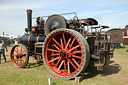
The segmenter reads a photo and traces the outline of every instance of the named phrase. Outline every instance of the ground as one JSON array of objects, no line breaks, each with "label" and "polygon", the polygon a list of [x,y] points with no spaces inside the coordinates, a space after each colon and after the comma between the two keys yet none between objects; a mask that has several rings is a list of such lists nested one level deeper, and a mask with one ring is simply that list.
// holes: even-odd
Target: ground
[{"label": "ground", "polygon": [[[114,52],[114,57],[112,58],[109,66],[104,67],[104,70],[102,71],[98,71],[94,68],[93,67],[89,67],[87,68],[85,73],[84,74],[85,79],[81,82],[76,84],[74,80],[64,80],[53,77],[51,81],[51,85],[127,85],[128,81],[128,63],[127,65],[128,59],[128,52],[125,51],[128,49],[128,47],[122,47],[124,48],[116,49]],[[5,64],[3,59],[2,58],[2,63],[0,65],[0,85],[48,85],[48,78],[52,76],[47,70],[44,64],[38,64],[30,58],[30,61],[27,67],[23,69],[17,68],[12,64],[10,57],[10,51],[12,47],[8,47],[9,51],[7,52],[6,53],[7,61]]]}]

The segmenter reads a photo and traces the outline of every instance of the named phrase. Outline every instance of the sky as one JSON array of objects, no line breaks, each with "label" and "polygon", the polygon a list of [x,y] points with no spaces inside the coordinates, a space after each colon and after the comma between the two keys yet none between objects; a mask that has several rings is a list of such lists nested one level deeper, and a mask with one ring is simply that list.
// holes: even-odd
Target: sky
[{"label": "sky", "polygon": [[[128,26],[128,0],[0,0],[0,35],[4,34],[3,33],[11,35],[23,35],[25,32],[25,28],[27,28],[27,15],[26,10],[29,9],[33,10],[33,12],[32,17],[45,16],[55,14],[59,14],[72,12],[76,12],[79,19],[93,18],[97,20],[98,21],[100,25],[107,25],[111,27],[112,28],[124,28],[127,24]],[[69,15],[64,17],[66,17],[66,19],[72,19],[74,15]],[[33,24],[34,26],[35,22],[33,19]]]}]

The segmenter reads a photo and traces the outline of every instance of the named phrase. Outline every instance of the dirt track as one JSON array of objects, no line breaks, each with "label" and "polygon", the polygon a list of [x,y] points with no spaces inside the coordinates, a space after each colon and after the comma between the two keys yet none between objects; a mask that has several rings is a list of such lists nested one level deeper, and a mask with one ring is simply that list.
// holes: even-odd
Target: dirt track
[{"label": "dirt track", "polygon": [[[111,77],[112,75],[112,79],[116,81],[118,85],[118,82],[121,82],[122,85],[124,85],[128,84],[128,56],[126,57],[120,55],[114,54],[114,57],[111,61],[111,63],[109,67],[108,66],[109,69],[108,70],[112,73]],[[109,68],[110,67],[112,68]]]},{"label": "dirt track", "polygon": [[[88,81],[89,78],[93,78],[92,79],[96,77],[96,78],[100,79],[96,85],[98,84],[102,85],[100,84],[105,85],[128,85],[128,56],[126,57],[127,56],[123,56],[115,54],[114,55],[114,56],[111,60],[109,66],[104,67],[104,70],[102,71],[98,71],[94,68],[91,68],[86,71],[91,73],[89,75],[85,75],[85,77]],[[92,85],[95,85],[93,84],[89,83]],[[87,80],[82,80],[85,81]],[[83,83],[82,85],[84,85]],[[105,81],[107,82],[104,82]]]}]

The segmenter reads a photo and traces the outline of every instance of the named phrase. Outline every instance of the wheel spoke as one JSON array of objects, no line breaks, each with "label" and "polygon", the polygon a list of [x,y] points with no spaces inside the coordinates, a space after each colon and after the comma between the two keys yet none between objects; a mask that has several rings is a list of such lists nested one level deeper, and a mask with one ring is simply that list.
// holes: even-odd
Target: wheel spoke
[{"label": "wheel spoke", "polygon": [[18,58],[17,58],[13,61],[17,61],[17,65],[18,63]]},{"label": "wheel spoke", "polygon": [[61,47],[61,46],[53,37],[52,39],[57,45]]},{"label": "wheel spoke", "polygon": [[54,49],[47,48],[47,51],[56,52],[60,52],[58,50],[54,50]]},{"label": "wheel spoke", "polygon": [[60,58],[59,56],[55,58],[50,60],[49,63],[50,63]]},{"label": "wheel spoke", "polygon": [[76,69],[77,69],[75,65],[69,60],[71,59],[68,59],[69,63]]},{"label": "wheel spoke", "polygon": [[17,56],[13,54],[12,54],[12,56]]},{"label": "wheel spoke", "polygon": [[24,60],[20,58],[21,62],[22,60],[25,65],[25,61]]},{"label": "wheel spoke", "polygon": [[67,49],[68,46],[71,40],[71,37],[70,37],[66,45],[65,49]]},{"label": "wheel spoke", "polygon": [[17,54],[19,54],[18,51],[14,50]]},{"label": "wheel spoke", "polygon": [[69,61],[67,61],[68,73],[69,75],[70,73],[70,66]]},{"label": "wheel spoke", "polygon": [[18,63],[18,58],[17,60],[17,65]]},{"label": "wheel spoke", "polygon": [[82,51],[73,51],[73,54],[80,53],[82,53]]},{"label": "wheel spoke", "polygon": [[77,61],[73,58],[72,59],[77,66],[79,67],[80,66]]},{"label": "wheel spoke", "polygon": [[22,54],[22,46],[21,49],[20,53]]},{"label": "wheel spoke", "polygon": [[65,47],[66,46],[66,42],[64,33],[62,33],[62,35],[64,42]]},{"label": "wheel spoke", "polygon": [[75,49],[81,46],[79,45],[78,45],[74,47],[70,49],[69,48],[69,52],[70,52]]},{"label": "wheel spoke", "polygon": [[17,61],[19,59],[17,58],[13,61]]},{"label": "wheel spoke", "polygon": [[60,69],[62,66],[64,62],[64,59],[59,66],[58,70],[56,71],[60,70]]},{"label": "wheel spoke", "polygon": [[21,53],[22,55],[25,51],[25,50]]},{"label": "wheel spoke", "polygon": [[61,57],[57,62],[55,66],[57,67],[61,60]]},{"label": "wheel spoke", "polygon": [[66,61],[64,59],[64,67],[66,73]]},{"label": "wheel spoke", "polygon": [[74,55],[72,55],[72,57],[80,59],[82,59],[82,57]]},{"label": "wheel spoke", "polygon": [[22,61],[20,59],[20,63],[22,66]]},{"label": "wheel spoke", "polygon": [[60,50],[58,46],[54,44],[54,46],[57,50],[61,51]]},{"label": "wheel spoke", "polygon": [[71,49],[72,48],[72,44],[73,45],[75,40],[76,40],[74,37],[70,45]]},{"label": "wheel spoke", "polygon": [[51,54],[51,56],[59,56],[59,53],[55,53],[57,54]]},{"label": "wheel spoke", "polygon": [[60,38],[61,46],[62,50],[64,48],[63,44],[62,37]]}]

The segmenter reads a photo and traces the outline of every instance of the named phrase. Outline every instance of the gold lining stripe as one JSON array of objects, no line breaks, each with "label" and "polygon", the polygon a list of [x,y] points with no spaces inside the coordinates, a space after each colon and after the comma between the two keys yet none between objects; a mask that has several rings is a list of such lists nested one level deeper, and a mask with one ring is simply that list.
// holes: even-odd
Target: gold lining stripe
[{"label": "gold lining stripe", "polygon": [[39,38],[41,34],[40,33],[37,37],[36,42],[38,42]]},{"label": "gold lining stripe", "polygon": [[30,40],[30,39],[32,35],[31,33],[28,39],[28,44],[31,45]]}]

